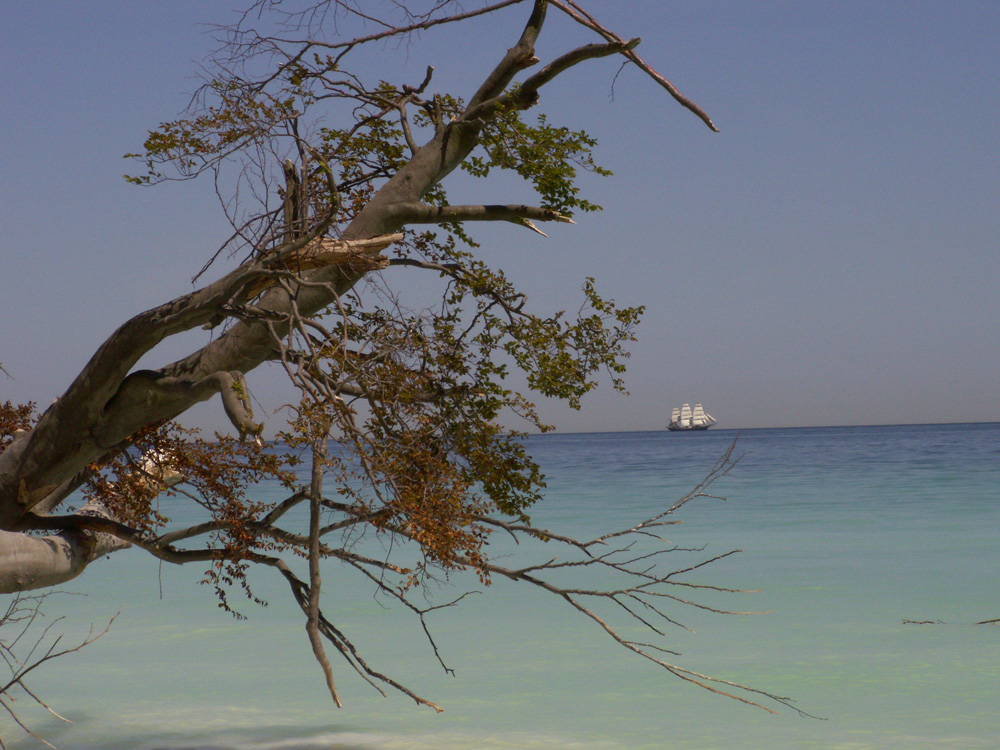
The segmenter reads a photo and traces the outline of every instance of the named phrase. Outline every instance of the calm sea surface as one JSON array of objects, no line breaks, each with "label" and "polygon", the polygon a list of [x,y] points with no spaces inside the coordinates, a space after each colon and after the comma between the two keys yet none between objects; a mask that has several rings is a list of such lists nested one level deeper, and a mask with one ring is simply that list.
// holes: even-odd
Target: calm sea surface
[{"label": "calm sea surface", "polygon": [[[32,686],[74,724],[67,727],[24,708],[34,728],[60,748],[254,750],[343,750],[517,748],[816,749],[1000,748],[1000,626],[973,623],[1000,617],[1000,424],[971,425],[749,430],[738,436],[739,465],[712,489],[729,500],[702,499],[678,512],[683,524],[669,530],[670,540],[684,547],[705,547],[698,560],[739,547],[742,552],[705,568],[689,580],[760,591],[716,603],[770,614],[730,618],[677,608],[671,613],[696,632],[673,628],[666,641],[684,667],[785,695],[820,721],[784,709],[777,717],[687,685],[617,646],[563,603],[501,582],[430,619],[444,658],[457,676],[443,675],[416,621],[373,596],[372,588],[332,565],[324,575],[326,612],[364,651],[370,663],[446,708],[439,716],[396,694],[384,699],[334,660],[344,709],[333,708],[309,649],[302,620],[281,583],[263,572],[253,582],[271,606],[242,605],[247,621],[236,621],[216,607],[211,591],[199,585],[200,571],[159,565],[132,550],[97,563],[48,609],[49,615],[66,614],[67,638],[78,637],[122,608],[107,637],[39,674]],[[529,444],[548,477],[547,500],[533,512],[535,524],[587,536],[643,519],[682,496],[703,477],[737,434],[719,429],[697,434],[639,433],[540,436]],[[10,748],[39,747],[0,715],[0,735]],[[436,594],[443,601],[473,585],[461,576]],[[500,554],[540,554],[500,545]]]}]

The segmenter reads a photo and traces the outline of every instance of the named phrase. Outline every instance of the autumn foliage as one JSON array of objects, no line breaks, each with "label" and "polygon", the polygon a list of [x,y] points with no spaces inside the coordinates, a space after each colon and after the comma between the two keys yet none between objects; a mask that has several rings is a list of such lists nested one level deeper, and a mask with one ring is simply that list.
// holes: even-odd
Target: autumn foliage
[{"label": "autumn foliage", "polygon": [[[287,581],[334,700],[339,702],[324,642],[370,683],[398,689],[419,703],[439,708],[370,665],[321,606],[321,561],[360,574],[380,593],[416,614],[440,661],[424,615],[441,605],[422,605],[411,595],[431,578],[468,572],[485,585],[500,577],[546,591],[591,620],[620,646],[714,692],[749,691],[739,700],[785,699],[692,672],[667,661],[668,648],[628,639],[589,604],[604,602],[654,638],[675,621],[667,606],[701,606],[688,597],[700,587],[681,578],[712,560],[672,567],[664,560],[679,549],[657,536],[672,514],[730,468],[730,452],[695,491],[649,518],[585,541],[532,525],[530,507],[542,497],[545,477],[525,449],[524,433],[548,430],[533,402],[554,398],[577,410],[602,379],[623,393],[625,365],[643,310],[604,298],[594,278],[584,277],[576,310],[541,310],[477,250],[475,222],[503,222],[516,234],[599,210],[578,188],[580,172],[610,175],[592,156],[597,141],[585,131],[534,113],[549,83],[574,67],[612,56],[636,68],[714,130],[710,118],[634,52],[640,39],[622,39],[573,0],[535,0],[516,16],[517,0],[503,0],[468,10],[447,0],[416,12],[409,3],[385,3],[376,31],[343,40],[330,39],[339,22],[371,22],[353,3],[328,0],[299,7],[259,0],[233,26],[217,30],[220,44],[188,112],[149,131],[127,180],[142,186],[206,175],[214,181],[232,232],[195,275],[196,281],[228,262],[221,278],[127,320],[102,345],[63,395],[35,420],[33,404],[0,406],[0,550],[36,568],[4,580],[11,591],[40,580],[79,575],[99,553],[130,544],[168,563],[202,565],[221,605],[235,612],[229,596],[234,587],[259,602],[246,577],[252,565],[276,570]],[[349,70],[358,49],[439,27],[458,29],[475,16],[517,17],[520,31],[496,42],[497,59],[470,92],[436,91],[432,68],[419,80],[368,81],[363,68]],[[246,374],[265,364],[281,368],[291,385],[276,439],[265,447]],[[445,178],[458,169],[474,180],[505,174],[526,185],[536,204],[478,205],[456,201]],[[490,537],[498,532],[528,543],[559,545],[566,562],[505,566],[491,556]],[[206,439],[175,421],[187,409],[218,394],[236,435]],[[594,41],[540,61],[534,47],[550,13],[593,34]],[[144,356],[169,336],[203,330],[206,341],[184,358],[155,370],[137,369]],[[554,580],[564,565],[595,574],[593,588],[567,589]],[[161,498],[174,496],[200,511],[202,520],[188,526],[172,518]],[[369,534],[383,541],[389,553],[373,558],[354,542]],[[277,499],[264,500],[253,489],[266,480],[285,490]],[[280,33],[256,25],[275,10]],[[659,547],[640,556],[632,546],[652,540]],[[296,470],[310,468],[308,483]]]}]

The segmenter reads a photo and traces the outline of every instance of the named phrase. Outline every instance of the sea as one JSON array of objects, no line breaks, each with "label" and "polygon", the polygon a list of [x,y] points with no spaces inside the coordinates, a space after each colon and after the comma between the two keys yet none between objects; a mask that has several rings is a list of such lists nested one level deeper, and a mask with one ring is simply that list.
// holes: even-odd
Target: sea
[{"label": "sea", "polygon": [[[698,484],[734,442],[739,461],[708,493],[677,510],[664,532],[680,567],[694,566],[681,580],[747,591],[733,594],[691,590],[711,607],[759,613],[727,616],[671,601],[660,645],[681,654],[670,659],[687,669],[789,697],[797,710],[771,703],[777,715],[707,691],[624,649],[559,598],[499,580],[484,588],[472,576],[454,575],[426,591],[427,606],[473,592],[456,605],[429,613],[426,620],[450,675],[442,669],[417,619],[376,594],[372,585],[332,562],[324,570],[324,609],[372,665],[445,709],[439,714],[395,692],[382,697],[330,654],[344,708],[334,707],[306,639],[303,616],[272,571],[256,572],[250,583],[269,604],[264,608],[233,594],[243,620],[220,609],[200,569],[162,564],[133,549],[102,559],[46,603],[47,621],[68,646],[115,619],[98,642],[39,668],[27,684],[71,725],[56,719],[21,697],[19,715],[34,732],[58,748],[153,750],[432,750],[513,749],[820,750],[970,750],[1000,747],[1000,625],[987,622],[1000,618],[1000,424],[958,424],[544,435],[529,437],[528,446],[547,476],[545,498],[531,512],[535,525],[585,538],[634,524],[667,508]],[[493,553],[502,565],[566,554],[552,546],[517,545],[497,537]],[[0,736],[9,749],[43,747],[0,714]],[[642,635],[627,613],[607,610],[603,614],[628,638]],[[279,488],[259,486],[260,497],[277,499]],[[580,585],[601,585],[600,574],[586,573]]]}]

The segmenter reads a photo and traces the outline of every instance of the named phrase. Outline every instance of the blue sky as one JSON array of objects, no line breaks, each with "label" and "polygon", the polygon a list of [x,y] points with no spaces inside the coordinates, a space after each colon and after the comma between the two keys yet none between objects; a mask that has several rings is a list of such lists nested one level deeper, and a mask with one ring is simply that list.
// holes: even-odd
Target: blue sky
[{"label": "blue sky", "polygon": [[[599,137],[598,161],[616,173],[611,179],[584,179],[584,188],[605,210],[551,230],[548,240],[508,225],[480,230],[485,255],[521,283],[538,310],[575,309],[583,277],[595,275],[602,290],[624,304],[645,304],[648,310],[630,361],[628,400],[606,389],[589,396],[580,414],[546,403],[542,413],[562,430],[662,430],[672,406],[699,400],[726,427],[1000,420],[997,328],[1000,317],[1000,68],[997,64],[1000,2],[783,2],[615,3],[603,0],[587,6],[624,36],[642,36],[639,53],[710,113],[722,132],[714,135],[639,73],[607,60],[578,70],[543,95],[542,108],[555,120]],[[0,149],[4,166],[0,189],[1,362],[13,379],[0,378],[0,399],[52,401],[111,330],[131,315],[190,290],[189,280],[227,233],[208,182],[140,189],[125,184],[123,153],[138,149],[147,129],[178,114],[197,85],[199,63],[211,47],[203,24],[228,20],[227,4],[94,2],[0,3]],[[452,33],[428,33],[407,49],[384,47],[369,61],[371,73],[417,83],[427,63],[437,67],[432,89],[467,92],[515,39],[527,8],[514,8],[456,41]],[[453,202],[528,202],[529,192],[514,182],[473,185],[457,181]],[[538,49],[543,61],[586,37],[554,12]],[[260,372],[250,386],[268,409],[292,399],[272,373]],[[169,362],[203,340],[201,333],[158,350],[146,365]],[[198,425],[224,425],[217,402],[192,415]]]}]

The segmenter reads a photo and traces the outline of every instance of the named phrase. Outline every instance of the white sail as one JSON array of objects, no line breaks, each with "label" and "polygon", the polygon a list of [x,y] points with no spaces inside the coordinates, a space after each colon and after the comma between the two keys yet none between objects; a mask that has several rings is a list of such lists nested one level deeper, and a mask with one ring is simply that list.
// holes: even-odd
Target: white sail
[{"label": "white sail", "polygon": [[684,403],[681,408],[680,417],[678,421],[679,426],[684,427],[690,427],[692,423],[692,413],[689,404]]},{"label": "white sail", "polygon": [[670,421],[672,423],[678,423],[680,415],[680,410],[675,407],[672,411]]},{"label": "white sail", "polygon": [[702,406],[699,402],[695,406],[692,418],[692,426],[708,426],[715,423],[714,419],[704,411]]}]

